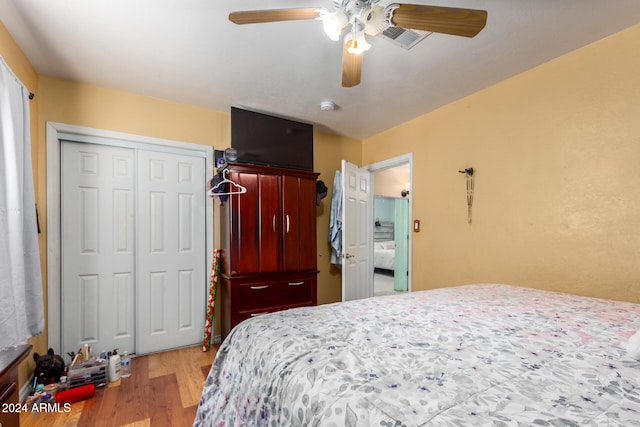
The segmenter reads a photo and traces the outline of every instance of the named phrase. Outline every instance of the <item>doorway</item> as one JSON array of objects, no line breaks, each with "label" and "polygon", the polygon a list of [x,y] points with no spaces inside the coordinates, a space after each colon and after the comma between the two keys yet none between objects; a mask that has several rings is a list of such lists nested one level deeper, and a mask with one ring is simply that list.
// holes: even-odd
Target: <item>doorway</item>
[{"label": "doorway", "polygon": [[378,296],[409,292],[410,241],[409,224],[410,220],[411,170],[409,161],[392,165],[384,168],[372,170],[374,199],[373,208],[374,225],[373,230],[373,295]]},{"label": "doorway", "polygon": [[[396,244],[396,212],[401,212],[398,222],[406,223],[407,228],[412,216],[412,198],[411,198],[413,155],[411,153],[362,167],[342,161],[342,252],[343,263],[342,272],[342,301],[371,297],[376,294],[374,279],[375,272],[374,261],[374,240],[386,241],[388,245],[393,244],[393,252],[402,251],[399,255],[403,260],[393,265],[386,277],[378,276],[382,280],[393,283],[393,288],[387,289],[388,293],[410,292],[412,288],[412,233],[403,231],[405,226],[399,225]],[[389,197],[395,199],[400,196],[398,207],[394,207],[394,215],[393,226],[384,229],[382,222],[376,237],[375,230],[374,193],[384,196],[385,188],[391,178],[399,181],[389,189]],[[381,178],[375,185],[376,174]],[[378,287],[385,287],[381,282]],[[379,289],[381,293],[386,291]]]},{"label": "doorway", "polygon": [[[98,351],[117,347],[132,353],[144,354],[199,343],[203,334],[207,283],[213,243],[213,202],[204,196],[205,179],[213,173],[213,148],[205,146],[53,123],[47,123],[48,252],[48,328],[50,345],[64,353],[86,343]],[[91,170],[109,172],[108,178],[100,178]],[[76,330],[69,325],[75,321],[80,325]],[[68,247],[70,240],[80,245]]]}]

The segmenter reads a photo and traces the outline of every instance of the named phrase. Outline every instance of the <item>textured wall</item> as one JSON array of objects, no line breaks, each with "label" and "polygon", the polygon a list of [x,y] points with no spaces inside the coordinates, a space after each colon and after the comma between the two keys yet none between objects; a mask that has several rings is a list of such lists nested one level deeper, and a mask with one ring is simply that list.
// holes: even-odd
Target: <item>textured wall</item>
[{"label": "textured wall", "polygon": [[[413,282],[415,290],[477,282],[502,282],[636,302],[640,302],[640,178],[638,166],[640,153],[640,25],[559,58],[364,141],[363,163],[368,164],[408,152],[414,152],[414,186],[411,190],[414,206],[414,217],[422,220],[422,231],[414,235]],[[473,224],[467,224],[465,181],[458,170],[470,166],[476,168]]]}]

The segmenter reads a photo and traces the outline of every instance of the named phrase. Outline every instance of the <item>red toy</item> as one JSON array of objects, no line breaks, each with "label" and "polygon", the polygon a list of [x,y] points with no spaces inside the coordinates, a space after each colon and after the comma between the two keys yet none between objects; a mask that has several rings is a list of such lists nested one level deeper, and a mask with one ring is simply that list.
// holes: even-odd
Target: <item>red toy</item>
[{"label": "red toy", "polygon": [[61,404],[68,403],[72,403],[76,402],[93,397],[95,393],[95,385],[93,384],[86,385],[63,391],[59,391],[55,396],[56,402]]}]

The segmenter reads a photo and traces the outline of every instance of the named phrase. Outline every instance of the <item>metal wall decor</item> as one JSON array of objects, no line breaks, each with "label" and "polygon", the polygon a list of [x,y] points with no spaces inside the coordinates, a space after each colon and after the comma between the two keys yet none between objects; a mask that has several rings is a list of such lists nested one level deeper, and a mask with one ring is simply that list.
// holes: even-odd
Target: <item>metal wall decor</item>
[{"label": "metal wall decor", "polygon": [[466,189],[468,212],[468,223],[471,224],[472,222],[472,207],[473,203],[474,183],[474,168],[465,168],[467,169],[457,171],[461,173],[465,174],[466,184]]}]

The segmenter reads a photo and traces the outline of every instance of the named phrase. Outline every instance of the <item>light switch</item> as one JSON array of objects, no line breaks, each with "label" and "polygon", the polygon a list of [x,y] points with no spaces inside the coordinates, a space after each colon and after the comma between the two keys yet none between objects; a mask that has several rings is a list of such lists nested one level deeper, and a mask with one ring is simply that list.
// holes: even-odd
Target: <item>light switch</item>
[{"label": "light switch", "polygon": [[413,223],[413,231],[416,232],[420,232],[420,220],[415,219]]}]

